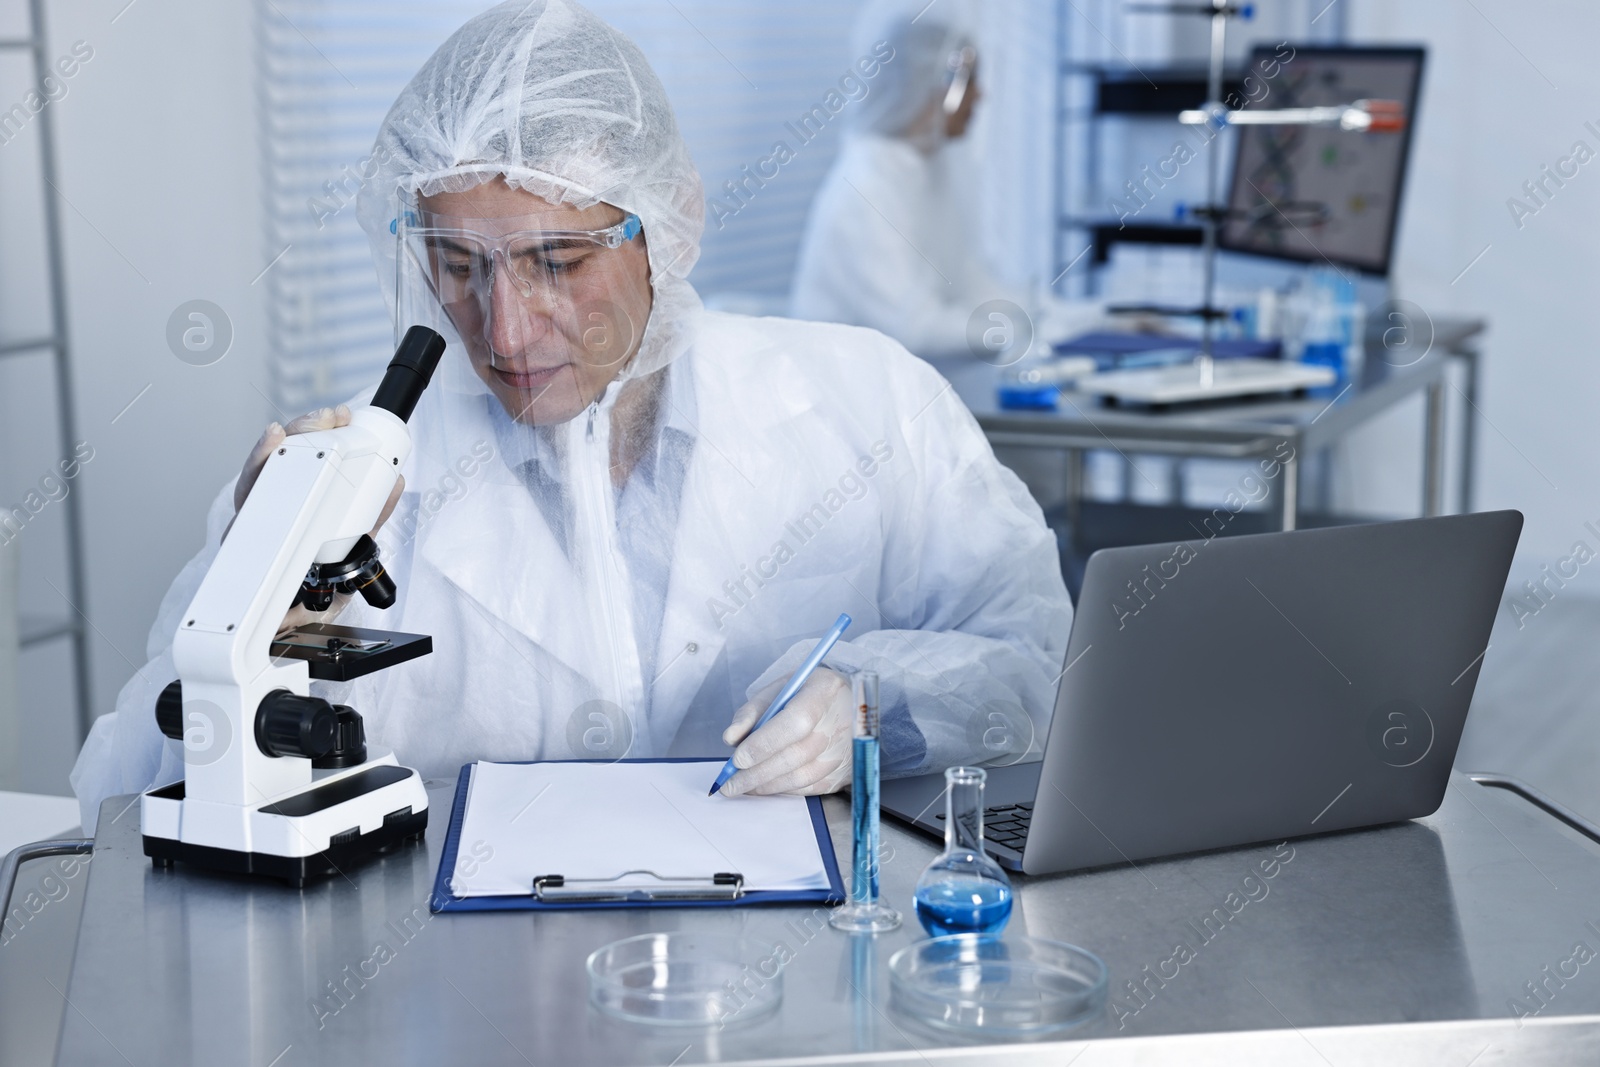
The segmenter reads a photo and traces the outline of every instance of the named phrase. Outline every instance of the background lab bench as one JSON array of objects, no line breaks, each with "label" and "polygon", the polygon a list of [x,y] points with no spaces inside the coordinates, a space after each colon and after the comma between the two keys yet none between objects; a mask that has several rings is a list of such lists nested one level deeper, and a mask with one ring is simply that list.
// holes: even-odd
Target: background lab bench
[{"label": "background lab bench", "polygon": [[1427,346],[1384,347],[1382,320],[1369,320],[1365,364],[1355,384],[1333,398],[1269,398],[1188,406],[1159,411],[1102,407],[1093,397],[1064,390],[1058,411],[1001,410],[995,394],[1002,370],[976,360],[934,362],[975,416],[992,445],[1059,450],[1066,456],[1069,509],[1083,495],[1085,451],[1115,450],[1126,456],[1141,454],[1252,461],[1270,458],[1283,441],[1292,445],[1296,459],[1273,483],[1273,509],[1281,529],[1295,529],[1301,512],[1299,477],[1306,459],[1332,446],[1357,427],[1420,392],[1423,396],[1421,515],[1430,516],[1444,512],[1446,372],[1452,360],[1463,366],[1461,393],[1466,414],[1460,437],[1458,511],[1470,513],[1475,448],[1474,431],[1481,357],[1476,344],[1486,325],[1481,319],[1441,318],[1430,321]]},{"label": "background lab bench", "polygon": [[[450,783],[434,782],[428,841],[303,891],[183,869],[155,870],[141,854],[136,807],[114,797],[103,812],[66,999],[58,1062],[74,1066],[247,1063],[275,1067],[315,1064],[680,1064],[757,1062],[925,1064],[924,1051],[953,1044],[900,1016],[890,1006],[887,960],[921,933],[914,923],[872,942],[820,928],[824,912],[813,907],[427,915],[427,905],[450,798]],[[1414,823],[1300,840],[1262,892],[1205,941],[1195,932],[1274,848],[1252,847],[1075,875],[1018,879],[1017,908],[1008,932],[1069,940],[1099,953],[1111,968],[1115,1011],[1055,1042],[986,1047],[970,1043],[931,1059],[938,1064],[1047,1064],[1240,1063],[1574,1063],[1600,1060],[1600,959],[1571,963],[1578,941],[1600,952],[1600,847],[1520,795],[1456,774],[1440,812]],[[776,1015],[714,1033],[644,1027],[612,1020],[588,1005],[584,960],[593,949],[623,936],[672,929],[716,929],[787,941],[795,951]],[[884,895],[902,908],[934,845],[885,822]],[[1147,982],[1144,967],[1160,971],[1180,939],[1196,952],[1168,982]],[[837,850],[848,856],[849,803],[826,800]],[[1519,1027],[1511,1012],[1516,999],[1538,1015]],[[335,983],[346,983],[342,999],[320,1000]],[[1545,998],[1533,1000],[1528,983],[1544,983]],[[1127,991],[1131,979],[1145,983],[1142,999]]]}]

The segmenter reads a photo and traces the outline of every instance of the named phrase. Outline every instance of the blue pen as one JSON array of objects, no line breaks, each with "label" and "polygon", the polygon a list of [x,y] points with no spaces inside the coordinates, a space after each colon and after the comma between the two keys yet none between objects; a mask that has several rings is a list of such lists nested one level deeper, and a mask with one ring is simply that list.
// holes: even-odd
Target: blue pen
[{"label": "blue pen", "polygon": [[[752,734],[763,726],[793,698],[851,623],[849,614],[841,614],[831,629],[824,636],[762,715],[749,733]],[[711,787],[708,796],[715,795],[737,771],[731,755]]]}]

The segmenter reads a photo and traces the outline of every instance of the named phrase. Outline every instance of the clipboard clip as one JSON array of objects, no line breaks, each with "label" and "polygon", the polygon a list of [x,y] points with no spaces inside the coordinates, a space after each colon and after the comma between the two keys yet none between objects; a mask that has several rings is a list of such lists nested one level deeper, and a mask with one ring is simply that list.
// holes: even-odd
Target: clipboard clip
[{"label": "clipboard clip", "polygon": [[[740,899],[744,892],[744,877],[737,873],[717,873],[707,877],[681,877],[663,876],[649,870],[630,870],[609,878],[575,879],[557,875],[538,876],[533,881],[534,896],[541,902],[565,903],[616,902],[650,903],[668,901],[731,901]],[[636,884],[644,877],[655,880],[650,884]]]}]

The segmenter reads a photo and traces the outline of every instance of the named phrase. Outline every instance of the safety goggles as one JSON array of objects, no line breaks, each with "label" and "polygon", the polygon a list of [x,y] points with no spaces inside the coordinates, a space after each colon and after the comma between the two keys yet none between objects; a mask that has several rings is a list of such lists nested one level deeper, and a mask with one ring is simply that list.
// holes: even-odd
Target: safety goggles
[{"label": "safety goggles", "polygon": [[440,302],[447,307],[469,298],[485,299],[492,293],[497,270],[506,273],[524,298],[572,285],[603,266],[602,257],[638,236],[643,227],[638,215],[629,213],[617,223],[602,229],[579,231],[520,228],[506,232],[506,219],[464,219],[409,211],[392,226],[417,268],[421,270]]},{"label": "safety goggles", "polygon": [[948,58],[949,78],[946,92],[942,104],[942,109],[945,115],[954,115],[961,107],[968,95],[977,60],[977,52],[973,46],[968,45],[952,52]]}]

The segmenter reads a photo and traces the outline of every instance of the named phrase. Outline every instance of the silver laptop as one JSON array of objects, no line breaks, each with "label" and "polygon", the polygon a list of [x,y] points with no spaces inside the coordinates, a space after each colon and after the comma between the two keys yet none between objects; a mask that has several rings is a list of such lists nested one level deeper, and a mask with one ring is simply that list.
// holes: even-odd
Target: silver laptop
[{"label": "silver laptop", "polygon": [[[1043,761],[989,769],[985,842],[1001,865],[1030,874],[1044,874],[1394,822],[1432,814],[1441,803],[1523,521],[1516,510],[1110,549],[1091,555],[1076,609]],[[882,810],[929,833],[944,835],[943,775],[885,781]]]}]

